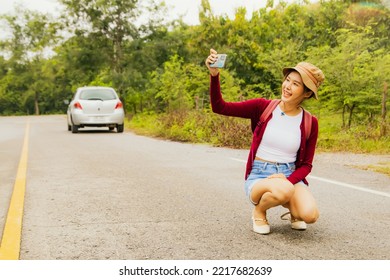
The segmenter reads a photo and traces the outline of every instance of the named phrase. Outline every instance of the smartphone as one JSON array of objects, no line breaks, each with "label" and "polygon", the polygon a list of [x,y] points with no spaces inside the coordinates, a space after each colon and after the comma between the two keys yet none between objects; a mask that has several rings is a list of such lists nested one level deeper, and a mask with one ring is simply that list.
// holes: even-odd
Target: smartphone
[{"label": "smartphone", "polygon": [[213,68],[223,68],[225,64],[227,56],[227,54],[217,54],[217,61],[214,63],[210,64],[210,67]]}]

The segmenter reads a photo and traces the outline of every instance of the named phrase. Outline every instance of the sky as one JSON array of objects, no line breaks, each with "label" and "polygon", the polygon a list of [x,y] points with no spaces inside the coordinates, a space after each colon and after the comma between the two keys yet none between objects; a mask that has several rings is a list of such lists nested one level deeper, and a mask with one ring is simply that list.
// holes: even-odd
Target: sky
[{"label": "sky", "polygon": [[[209,0],[214,15],[227,15],[231,18],[233,18],[237,7],[245,6],[247,10],[247,15],[251,15],[253,11],[265,6],[266,0]],[[165,2],[170,9],[169,10],[173,18],[177,19],[179,15],[183,15],[183,19],[185,23],[195,25],[199,23],[198,16],[201,0],[165,0]],[[13,11],[13,8],[16,3],[21,3],[25,7],[42,12],[46,12],[54,14],[58,13],[58,9],[59,5],[57,0],[0,0],[0,14],[9,13],[7,12]]]}]

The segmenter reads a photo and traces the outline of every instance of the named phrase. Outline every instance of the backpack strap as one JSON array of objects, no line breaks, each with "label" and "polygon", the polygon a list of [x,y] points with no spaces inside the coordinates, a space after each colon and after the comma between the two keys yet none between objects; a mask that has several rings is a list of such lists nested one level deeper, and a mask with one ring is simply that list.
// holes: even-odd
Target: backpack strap
[{"label": "backpack strap", "polygon": [[[264,123],[272,113],[273,111],[276,107],[281,101],[280,99],[273,99],[267,106],[265,110],[263,112],[260,117],[260,123]],[[311,113],[303,109],[304,119],[305,131],[306,141],[309,137],[311,132],[312,122],[312,117]]]},{"label": "backpack strap", "polygon": [[264,123],[268,118],[276,107],[281,101],[280,99],[273,99],[275,100],[270,100],[272,101],[268,104],[266,108],[263,112],[260,117],[260,123]]},{"label": "backpack strap", "polygon": [[311,132],[312,122],[312,117],[311,113],[305,110],[304,111],[304,117],[305,133],[306,139],[307,141],[309,137]]}]

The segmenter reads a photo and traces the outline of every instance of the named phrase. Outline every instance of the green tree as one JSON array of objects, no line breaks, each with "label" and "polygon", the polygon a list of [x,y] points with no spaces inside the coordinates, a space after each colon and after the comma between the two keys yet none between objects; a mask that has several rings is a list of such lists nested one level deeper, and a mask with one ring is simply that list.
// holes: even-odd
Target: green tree
[{"label": "green tree", "polygon": [[[121,72],[121,63],[123,55],[123,45],[126,37],[133,39],[139,37],[139,31],[135,23],[136,20],[139,16],[140,12],[137,6],[137,0],[126,1],[108,0],[110,1],[92,0],[94,1],[86,0],[77,1],[71,0],[61,0],[61,3],[65,5],[66,9],[66,15],[67,23],[73,30],[75,27],[75,34],[78,36],[87,36],[93,34],[98,43],[100,48],[105,48],[109,51],[113,70],[117,72]],[[104,45],[102,43],[104,38]]]},{"label": "green tree", "polygon": [[[59,38],[58,31],[58,23],[54,22],[48,15],[32,11],[24,10],[20,7],[16,7],[16,15],[1,15],[0,19],[4,21],[11,33],[11,36],[2,41],[1,45],[3,50],[10,58],[8,62],[10,76],[17,75],[19,81],[22,81],[20,86],[16,87],[12,86],[12,81],[3,90],[12,94],[19,96],[19,103],[22,102],[28,107],[30,102],[33,102],[35,114],[39,114],[39,100],[41,95],[45,94],[42,79],[44,72],[42,72],[42,63],[46,58],[46,54],[50,48],[56,44]],[[30,109],[26,108],[29,113]]]},{"label": "green tree", "polygon": [[339,46],[333,48],[327,47],[313,48],[306,53],[313,62],[318,63],[326,74],[326,81],[322,90],[322,95],[321,100],[326,101],[327,107],[342,113],[343,126],[349,128],[353,122],[354,118],[362,114],[366,120],[372,119],[374,113],[379,115],[380,111],[381,97],[381,86],[385,78],[385,75],[380,74],[384,63],[388,59],[384,54],[384,50],[371,51],[370,48],[373,44],[373,39],[363,31],[359,33],[346,29],[338,31],[338,38]]}]

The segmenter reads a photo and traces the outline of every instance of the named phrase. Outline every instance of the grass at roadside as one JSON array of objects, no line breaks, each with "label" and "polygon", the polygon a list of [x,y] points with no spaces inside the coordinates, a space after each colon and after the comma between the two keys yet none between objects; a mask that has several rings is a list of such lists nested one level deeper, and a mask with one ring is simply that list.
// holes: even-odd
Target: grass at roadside
[{"label": "grass at roadside", "polygon": [[355,125],[348,129],[346,128],[342,128],[342,121],[340,115],[333,114],[319,117],[319,127],[318,150],[326,152],[345,152],[360,153],[383,154],[390,154],[390,134],[386,137],[380,137],[380,129],[379,125],[371,124],[372,125],[365,124],[359,125]]},{"label": "grass at roadside", "polygon": [[376,164],[367,165],[363,166],[354,166],[354,167],[365,170],[369,170],[384,174],[390,177],[390,162],[380,162]]}]

